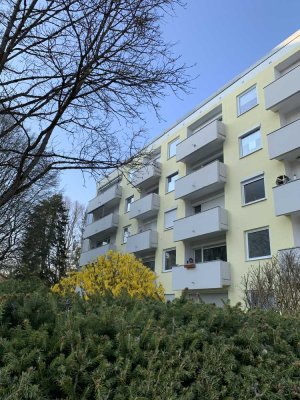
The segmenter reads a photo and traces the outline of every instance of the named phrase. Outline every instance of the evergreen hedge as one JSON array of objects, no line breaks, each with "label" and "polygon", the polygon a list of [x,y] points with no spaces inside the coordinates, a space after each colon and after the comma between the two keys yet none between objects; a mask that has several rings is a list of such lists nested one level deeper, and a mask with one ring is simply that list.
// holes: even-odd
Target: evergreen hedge
[{"label": "evergreen hedge", "polygon": [[287,399],[300,399],[300,318],[280,315],[275,312],[253,311],[245,313],[238,307],[227,306],[223,309],[208,305],[190,303],[182,300],[167,304],[151,300],[135,300],[125,296],[114,298],[108,295],[84,301],[79,298],[65,300],[47,292],[45,288],[29,291],[26,284],[23,291],[19,284],[17,293],[9,292],[7,283],[0,286],[0,400],[44,399],[155,400],[196,400],[207,399],[246,400],[259,398],[264,400]]}]

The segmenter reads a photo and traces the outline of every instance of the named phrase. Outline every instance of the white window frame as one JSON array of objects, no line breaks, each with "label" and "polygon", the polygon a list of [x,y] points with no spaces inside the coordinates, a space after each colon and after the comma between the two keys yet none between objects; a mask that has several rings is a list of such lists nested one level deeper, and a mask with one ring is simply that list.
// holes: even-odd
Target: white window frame
[{"label": "white window frame", "polygon": [[[176,220],[176,216],[177,208],[172,208],[174,209],[167,210],[164,214],[164,229],[166,230],[173,229],[174,226],[174,221]],[[174,220],[172,221],[173,223],[173,225],[167,226],[166,225],[166,214],[170,213],[174,212],[175,212]]]},{"label": "white window frame", "polygon": [[[227,252],[227,246],[226,242],[221,242],[219,243],[213,243],[209,245],[205,245],[201,247],[198,247],[193,249],[194,253],[194,260],[196,260],[195,251],[197,250],[201,250],[201,259],[202,259],[201,263],[205,263],[210,261],[203,261],[204,259],[204,250],[211,249],[213,248],[225,246],[226,248],[226,254]],[[227,259],[228,261],[228,256]]]},{"label": "white window frame", "polygon": [[[240,158],[243,158],[248,156],[262,149],[262,142],[261,127],[259,126],[247,132],[240,136],[239,137],[239,152]],[[251,135],[257,132],[258,130],[260,133],[261,140],[260,147],[256,148],[248,153],[247,154],[243,154],[243,151],[242,140]]]},{"label": "white window frame", "polygon": [[[134,201],[134,195],[132,195],[130,196],[125,199],[125,213],[131,212],[130,211],[131,205]],[[130,202],[128,201],[131,200]]]},{"label": "white window frame", "polygon": [[[259,104],[258,99],[258,95],[257,88],[256,84],[255,84],[237,96],[237,116],[243,115],[244,114],[250,110],[252,109]],[[242,112],[241,113],[240,106],[240,99],[245,95],[252,91],[253,90],[255,90],[256,96],[256,104],[252,106],[248,109]]]},{"label": "white window frame", "polygon": [[170,193],[174,191],[175,189],[175,183],[174,185],[174,189],[170,190],[169,189],[169,183],[171,182],[167,181],[174,176],[178,176],[177,177],[175,181],[179,179],[179,175],[178,171],[175,172],[166,177],[166,193]]},{"label": "white window frame", "polygon": [[[247,261],[251,261],[263,259],[268,259],[272,257],[271,243],[270,236],[270,231],[269,227],[263,227],[261,228],[253,229],[245,232],[245,236],[246,254],[246,259]],[[265,231],[263,230],[268,230],[269,238],[270,255],[256,257],[250,258],[249,255],[249,249],[248,234],[251,233],[262,231]]]},{"label": "white window frame", "polygon": [[[264,173],[254,176],[251,178],[246,179],[241,182],[242,198],[242,203],[244,206],[257,203],[266,199],[266,193],[265,184]],[[259,199],[249,202],[246,203],[245,198],[245,186],[251,183],[256,181],[260,180],[263,179],[264,186],[265,196]]]},{"label": "white window frame", "polygon": [[176,247],[173,248],[171,248],[163,250],[163,272],[172,272],[172,267],[176,266],[178,264],[172,265],[170,269],[166,269],[165,262],[165,255],[167,252],[174,251],[175,249],[176,255],[177,258],[177,254]]},{"label": "white window frame", "polygon": [[[181,143],[180,142],[180,138],[178,137],[176,137],[176,138],[172,140],[172,141],[168,143],[168,159],[172,158],[172,157],[176,156],[176,148],[177,144]],[[171,153],[171,149],[174,144],[175,144],[175,151],[172,151],[172,155]]]},{"label": "white window frame", "polygon": [[[128,240],[128,238],[131,234],[131,225],[126,225],[128,226],[123,227],[122,244],[126,244]],[[127,235],[126,233],[127,231]]]}]

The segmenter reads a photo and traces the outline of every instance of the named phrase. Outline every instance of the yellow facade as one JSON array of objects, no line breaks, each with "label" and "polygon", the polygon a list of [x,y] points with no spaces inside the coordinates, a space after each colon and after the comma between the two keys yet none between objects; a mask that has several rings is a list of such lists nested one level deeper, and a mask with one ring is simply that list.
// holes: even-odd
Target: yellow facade
[{"label": "yellow facade", "polygon": [[[282,249],[300,247],[300,193],[296,182],[300,177],[300,132],[293,133],[292,127],[300,117],[300,91],[294,77],[300,76],[300,31],[298,31],[256,64],[229,84],[149,145],[149,149],[159,149],[158,160],[161,166],[160,176],[150,192],[132,187],[124,177],[118,184],[123,188],[119,203],[113,209],[119,215],[118,225],[113,229],[101,233],[101,228],[91,237],[86,237],[81,260],[82,264],[96,256],[95,250],[104,237],[109,236],[110,243],[119,251],[126,252],[127,243],[123,243],[124,227],[130,226],[131,235],[142,233],[144,228],[155,230],[157,234],[157,243],[137,252],[138,258],[155,260],[155,271],[159,281],[164,285],[166,295],[180,296],[181,291],[173,289],[190,281],[188,289],[207,301],[218,301],[217,296],[230,300],[232,305],[242,300],[241,277],[253,266],[268,260],[269,256],[247,257],[253,246],[253,253],[267,250],[255,248],[255,240],[256,230],[262,229],[269,232],[269,244],[272,256]],[[166,187],[168,177],[178,171],[180,179],[193,173],[204,168],[218,159],[226,167],[226,183],[216,182],[214,191],[213,186],[203,187],[194,195],[192,186],[186,197],[175,199],[175,191],[167,192]],[[214,154],[213,140],[209,151],[205,153],[207,145],[199,150],[199,159],[194,157],[192,162],[177,161],[175,156],[168,158],[169,143],[179,137],[178,152],[179,147],[188,146],[187,138],[201,138],[208,123],[220,118],[227,134],[220,153],[220,143]],[[176,208],[176,220],[186,219],[187,224],[194,219],[201,222],[201,214],[210,211],[209,204],[213,208],[217,206],[226,210],[226,222],[219,230],[208,225],[201,228],[195,221],[196,231],[182,240],[174,241],[174,228],[166,229],[165,212]],[[134,202],[158,190],[160,201],[158,213],[149,219],[130,218],[130,212],[126,212],[126,200],[134,194]],[[285,151],[275,159],[270,159],[270,140],[272,133],[288,125],[292,135]],[[189,256],[196,257],[196,251],[200,254],[200,247],[203,261],[190,270],[176,266],[164,272],[164,250],[176,249],[176,265],[184,265]],[[265,195],[261,199],[244,204],[243,195],[245,188],[244,184],[256,177],[263,177]],[[204,255],[207,248],[208,257],[219,257],[208,253],[211,246],[224,246],[226,243],[227,261],[225,274],[217,268],[223,268],[223,264],[214,263],[214,259],[205,262]],[[286,194],[282,195],[278,192],[280,204],[286,211],[279,215],[274,202],[274,188],[277,176],[287,175],[291,180],[286,186]],[[238,115],[237,101],[249,103],[243,93],[256,87],[256,104],[245,112]],[[256,150],[249,133],[260,130],[259,138],[261,145]],[[299,192],[299,209],[292,204],[285,204],[290,194],[296,196]],[[248,155],[242,156],[241,148],[246,137],[250,138]],[[174,284],[174,268],[181,268],[180,272]],[[201,206],[201,213],[194,218],[192,209],[196,213],[197,205]],[[108,186],[106,181],[98,184],[98,191],[104,185],[104,192]],[[185,181],[177,180],[175,184],[175,190]],[[219,273],[222,277],[220,285],[215,283]],[[91,214],[96,215],[98,210],[92,209]],[[216,268],[215,272],[210,271],[210,265]],[[284,84],[284,90],[280,89],[280,84]]]}]

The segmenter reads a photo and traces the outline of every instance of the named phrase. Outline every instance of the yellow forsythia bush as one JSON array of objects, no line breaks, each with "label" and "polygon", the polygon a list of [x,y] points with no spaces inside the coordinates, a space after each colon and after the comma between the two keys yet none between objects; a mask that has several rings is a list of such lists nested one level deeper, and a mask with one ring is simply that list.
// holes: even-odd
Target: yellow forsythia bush
[{"label": "yellow forsythia bush", "polygon": [[99,257],[96,262],[87,265],[77,272],[72,272],[66,277],[52,287],[53,292],[63,295],[74,293],[80,289],[86,299],[95,294],[104,295],[108,290],[115,296],[120,295],[124,290],[132,297],[137,297],[139,298],[148,297],[161,300],[165,299],[162,284],[156,285],[156,275],[132,254],[122,254],[114,251],[110,251],[106,254]]}]

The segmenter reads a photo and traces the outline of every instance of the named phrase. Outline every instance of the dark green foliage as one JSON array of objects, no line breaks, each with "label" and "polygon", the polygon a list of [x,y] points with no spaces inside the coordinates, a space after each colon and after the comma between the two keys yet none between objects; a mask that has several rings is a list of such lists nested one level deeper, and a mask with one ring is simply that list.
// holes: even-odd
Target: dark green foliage
[{"label": "dark green foliage", "polygon": [[34,208],[30,216],[28,225],[25,233],[21,251],[22,253],[22,262],[15,275],[20,278],[26,278],[30,276],[37,277],[52,285],[57,282],[65,275],[67,268],[66,229],[68,220],[67,211],[64,205],[62,197],[59,193],[45,200]]},{"label": "dark green foliage", "polygon": [[87,302],[77,298],[67,301],[45,292],[44,288],[23,296],[20,289],[17,294],[6,295],[0,284],[1,317],[0,326],[0,399],[53,399],[146,400],[194,400],[209,399],[240,400],[261,399],[265,400],[300,399],[300,318],[256,310],[245,313],[237,307],[221,309],[212,306],[190,303],[183,300],[165,304],[149,300],[139,301],[126,297],[116,298],[110,297],[93,299]]}]

